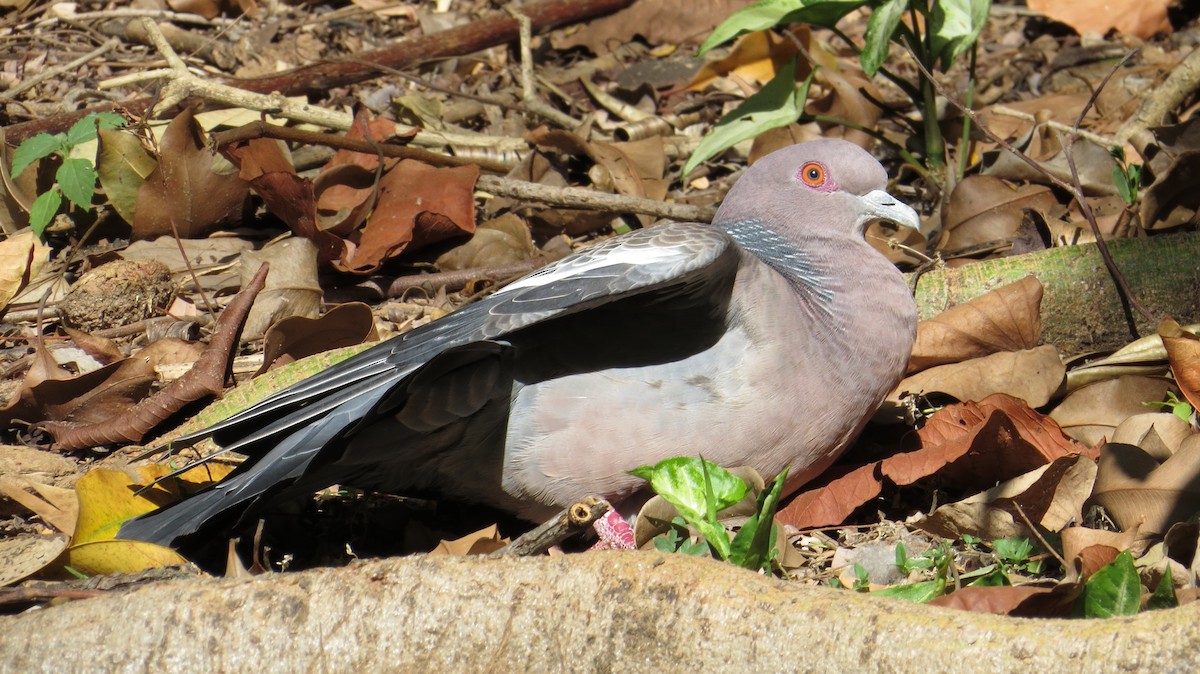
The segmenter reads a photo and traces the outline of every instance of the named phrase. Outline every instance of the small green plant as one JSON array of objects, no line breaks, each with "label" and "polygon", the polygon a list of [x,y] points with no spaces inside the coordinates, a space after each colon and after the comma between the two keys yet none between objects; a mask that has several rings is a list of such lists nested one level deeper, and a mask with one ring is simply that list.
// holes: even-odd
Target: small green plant
[{"label": "small green plant", "polygon": [[1138,198],[1138,192],[1142,184],[1143,170],[1143,164],[1127,162],[1123,147],[1115,146],[1109,149],[1109,154],[1117,161],[1112,173],[1112,179],[1123,201],[1129,206],[1133,206]]},{"label": "small green plant", "polygon": [[55,174],[55,184],[36,198],[30,209],[30,227],[40,237],[56,213],[60,210],[64,196],[74,205],[86,212],[90,211],[92,198],[98,178],[94,162],[88,159],[69,156],[75,147],[96,139],[98,128],[120,128],[126,121],[116,113],[104,112],[90,114],[79,120],[64,133],[35,135],[22,142],[13,153],[11,173],[14,178],[35,162],[52,155],[58,155],[63,159]]},{"label": "small green plant", "polygon": [[855,563],[854,568],[855,581],[852,588],[854,591],[865,592],[869,590],[870,585],[869,574],[865,567],[860,563]]},{"label": "small green plant", "polygon": [[1167,401],[1163,402],[1145,402],[1144,405],[1161,409],[1169,412],[1185,421],[1190,423],[1190,420],[1195,410],[1186,400],[1181,400],[1177,398],[1173,391],[1167,391]]},{"label": "small green plant", "polygon": [[925,603],[945,593],[953,557],[950,547],[945,542],[922,553],[909,557],[905,543],[899,542],[896,547],[896,556],[895,563],[902,573],[909,574],[916,570],[927,570],[932,572],[933,576],[931,580],[884,588],[873,593],[875,595],[892,597],[920,603]]},{"label": "small green plant", "polygon": [[655,548],[661,552],[676,553],[698,556],[711,554],[708,544],[702,541],[693,541],[689,535],[688,523],[681,517],[674,517],[668,532],[654,538]]},{"label": "small green plant", "polygon": [[[770,486],[759,494],[755,511],[745,522],[732,541],[724,526],[717,519],[717,513],[741,501],[746,496],[747,486],[744,481],[723,468],[701,458],[680,457],[664,460],[653,466],[641,466],[629,472],[648,481],[654,491],[674,506],[684,522],[698,531],[715,557],[752,570],[768,569],[778,553],[776,547],[776,532],[773,521],[787,474],[786,470],[774,479]],[[684,552],[679,534],[673,526],[667,542],[655,545],[661,550],[670,547]]]},{"label": "small green plant", "polygon": [[[847,44],[858,51],[862,68],[869,77],[881,73],[906,93],[923,115],[923,149],[925,165],[936,176],[943,163],[945,143],[938,123],[936,93],[932,83],[922,76],[915,81],[905,80],[884,67],[892,42],[906,46],[929,73],[948,69],[958,57],[974,49],[988,16],[992,0],[762,0],[734,13],[714,30],[698,50],[701,54],[744,33],[802,21],[831,29]],[[702,142],[684,167],[685,175],[694,167],[743,139],[792,122],[800,117],[807,94],[809,79],[797,87],[794,67],[784,68],[755,96],[750,97],[737,109],[718,122],[712,134]],[[863,44],[858,46],[836,27],[837,22],[850,12],[866,6],[872,9]],[[729,134],[724,127],[737,125],[753,130]],[[774,95],[763,96],[770,88]],[[968,106],[972,92],[968,89]],[[745,108],[754,114],[742,113]]]},{"label": "small green plant", "polygon": [[[1042,561],[1034,558],[1035,547],[1027,538],[1019,537],[993,540],[990,545],[992,563],[961,575],[959,580],[970,586],[990,586],[1013,585],[1010,575],[1029,575],[1042,573]],[[982,541],[978,537],[963,535],[963,541],[968,545],[983,548]]]}]

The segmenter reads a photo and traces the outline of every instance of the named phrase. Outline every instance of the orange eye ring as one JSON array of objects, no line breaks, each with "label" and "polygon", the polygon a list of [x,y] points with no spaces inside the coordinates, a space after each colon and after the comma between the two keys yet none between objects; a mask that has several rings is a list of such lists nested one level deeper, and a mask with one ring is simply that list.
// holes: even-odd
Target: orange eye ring
[{"label": "orange eye ring", "polygon": [[799,172],[799,176],[804,183],[811,187],[821,187],[827,182],[827,172],[824,166],[817,162],[809,162],[802,166]]}]

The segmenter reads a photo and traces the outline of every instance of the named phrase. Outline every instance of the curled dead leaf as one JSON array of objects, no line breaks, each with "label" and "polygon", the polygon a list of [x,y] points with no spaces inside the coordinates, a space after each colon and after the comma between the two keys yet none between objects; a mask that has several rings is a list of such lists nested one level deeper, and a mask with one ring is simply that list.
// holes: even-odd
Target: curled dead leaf
[{"label": "curled dead leaf", "polygon": [[1172,383],[1168,379],[1131,375],[1125,375],[1117,378],[1087,385],[1070,394],[1067,398],[1051,411],[1050,415],[1070,437],[1090,446],[1095,446],[1102,440],[1110,438],[1115,428],[1127,418],[1148,411],[1145,403],[1164,401],[1167,392],[1173,390]]},{"label": "curled dead leaf", "polygon": [[1158,325],[1158,331],[1166,350],[1172,374],[1182,394],[1194,409],[1200,409],[1200,337],[1184,330],[1172,319],[1166,318]]},{"label": "curled dead leaf", "polygon": [[1020,351],[1037,347],[1041,339],[1040,306],[1044,288],[1035,276],[1030,275],[1019,281],[997,288],[966,303],[949,308],[934,318],[922,321],[917,326],[917,336],[908,368],[910,374],[933,366],[956,362],[1004,351]]},{"label": "curled dead leaf", "polygon": [[1156,534],[1164,532],[1171,524],[1185,520],[1200,511],[1200,435],[1194,435],[1182,443],[1178,451],[1161,463],[1139,447],[1125,444],[1109,443],[1102,448],[1092,502],[1102,506],[1122,529],[1128,530],[1140,524],[1143,534]]}]

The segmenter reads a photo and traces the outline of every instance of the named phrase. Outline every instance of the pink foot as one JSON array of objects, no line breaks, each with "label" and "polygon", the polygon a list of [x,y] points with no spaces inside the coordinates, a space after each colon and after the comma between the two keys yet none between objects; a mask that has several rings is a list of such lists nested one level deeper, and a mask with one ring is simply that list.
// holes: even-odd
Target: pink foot
[{"label": "pink foot", "polygon": [[592,524],[597,534],[599,539],[589,550],[632,550],[636,547],[633,529],[624,518],[614,510],[611,510]]}]

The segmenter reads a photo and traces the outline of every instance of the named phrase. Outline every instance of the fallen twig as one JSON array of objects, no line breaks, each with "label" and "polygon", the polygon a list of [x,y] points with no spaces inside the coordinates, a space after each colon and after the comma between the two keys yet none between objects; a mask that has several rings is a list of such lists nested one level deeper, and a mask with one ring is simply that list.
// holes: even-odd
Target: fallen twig
[{"label": "fallen twig", "polygon": [[596,496],[589,496],[574,504],[546,522],[517,538],[504,547],[489,554],[489,557],[497,558],[513,556],[526,556],[542,554],[552,547],[588,528],[611,509],[611,505],[605,500]]}]

